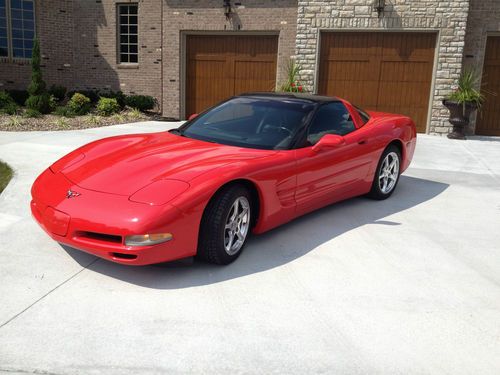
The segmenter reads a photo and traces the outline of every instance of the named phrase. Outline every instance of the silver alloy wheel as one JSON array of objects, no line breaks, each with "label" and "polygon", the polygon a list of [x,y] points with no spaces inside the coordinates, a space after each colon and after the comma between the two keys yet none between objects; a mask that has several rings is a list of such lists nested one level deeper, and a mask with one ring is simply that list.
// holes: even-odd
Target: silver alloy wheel
[{"label": "silver alloy wheel", "polygon": [[387,194],[391,192],[394,188],[398,178],[399,174],[399,159],[398,155],[394,152],[389,152],[386,156],[383,161],[380,169],[378,178],[379,184],[380,189],[383,194]]},{"label": "silver alloy wheel", "polygon": [[248,199],[243,196],[239,196],[234,202],[229,212],[224,230],[224,246],[225,250],[228,255],[234,255],[242,248],[248,233],[250,225],[250,205]]}]

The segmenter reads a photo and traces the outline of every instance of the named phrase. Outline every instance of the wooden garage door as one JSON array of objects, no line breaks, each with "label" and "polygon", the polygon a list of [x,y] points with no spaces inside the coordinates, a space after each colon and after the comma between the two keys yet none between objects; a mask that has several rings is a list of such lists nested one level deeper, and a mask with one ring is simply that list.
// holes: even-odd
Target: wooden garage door
[{"label": "wooden garage door", "polygon": [[428,114],[429,99],[432,77],[436,35],[432,33],[380,33],[350,32],[348,33],[322,33],[321,38],[320,66],[318,90],[320,94],[332,95],[342,97],[363,108],[393,113],[398,113],[410,116],[416,122],[418,132],[425,132]]},{"label": "wooden garage door", "polygon": [[231,96],[250,91],[271,91],[275,90],[277,64],[278,36],[271,35],[261,36],[233,36],[211,35],[192,35],[187,37],[187,43],[186,115],[199,113],[209,107]]},{"label": "wooden garage door", "polygon": [[[487,41],[482,80],[483,93],[486,99],[481,112],[477,116],[476,134],[485,135],[493,135],[500,136],[500,36],[489,36]],[[496,96],[487,93],[496,93]]]}]

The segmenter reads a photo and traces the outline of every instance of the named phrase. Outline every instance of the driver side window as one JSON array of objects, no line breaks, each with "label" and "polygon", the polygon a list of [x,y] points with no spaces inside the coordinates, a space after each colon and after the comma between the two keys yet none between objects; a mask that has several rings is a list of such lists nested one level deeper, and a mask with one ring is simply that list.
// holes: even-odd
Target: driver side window
[{"label": "driver side window", "polygon": [[356,128],[348,110],[341,102],[334,102],[321,106],[318,110],[309,128],[307,139],[309,145],[315,145],[325,134],[334,134],[343,136],[355,130]]}]

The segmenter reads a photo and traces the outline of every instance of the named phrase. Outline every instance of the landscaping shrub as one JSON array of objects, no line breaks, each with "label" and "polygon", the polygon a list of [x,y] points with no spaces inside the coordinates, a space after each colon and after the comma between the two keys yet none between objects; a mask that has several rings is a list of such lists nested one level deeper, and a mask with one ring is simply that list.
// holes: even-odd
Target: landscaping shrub
[{"label": "landscaping shrub", "polygon": [[13,101],[11,102],[6,104],[0,109],[0,113],[4,113],[10,115],[14,115],[18,113],[19,108],[15,102]]},{"label": "landscaping shrub", "polygon": [[83,115],[87,114],[90,110],[92,105],[91,100],[86,96],[80,93],[75,93],[71,98],[68,103],[68,107],[74,114],[79,115]]},{"label": "landscaping shrub", "polygon": [[39,111],[29,108],[28,108],[23,115],[24,117],[31,118],[37,118],[42,116],[42,115]]},{"label": "landscaping shrub", "polygon": [[79,93],[85,96],[90,99],[91,103],[94,104],[98,102],[100,95],[99,96],[99,91],[95,90],[74,90],[67,93],[67,96],[70,100],[74,95],[75,93]]},{"label": "landscaping shrub", "polygon": [[7,106],[15,103],[12,97],[5,91],[0,91],[0,110],[1,110]]},{"label": "landscaping shrub", "polygon": [[54,114],[58,116],[67,117],[74,117],[75,115],[72,111],[68,106],[59,106],[54,110]]},{"label": "landscaping shrub", "polygon": [[46,92],[39,95],[33,95],[29,96],[24,105],[29,109],[35,110],[43,114],[49,114],[54,107],[53,102],[50,95]]},{"label": "landscaping shrub", "polygon": [[103,116],[109,116],[116,113],[120,111],[120,106],[118,103],[117,99],[113,98],[101,97],[98,103],[96,108],[98,113],[99,114]]},{"label": "landscaping shrub", "polygon": [[49,90],[49,94],[53,96],[59,102],[63,101],[66,95],[66,93],[67,89],[65,87],[57,85],[52,85]]},{"label": "landscaping shrub", "polygon": [[36,38],[34,41],[31,64],[32,66],[32,75],[31,82],[28,89],[29,96],[25,103],[27,107],[42,113],[49,113],[52,107],[50,94],[46,90],[46,85],[42,77],[42,73],[40,64],[41,60],[39,41]]},{"label": "landscaping shrub", "polygon": [[125,107],[126,103],[126,98],[125,94],[121,91],[101,91],[100,93],[100,97],[108,98],[112,98],[116,99],[117,102],[121,109]]},{"label": "landscaping shrub", "polygon": [[7,91],[14,101],[20,106],[24,106],[24,105],[26,101],[29,96],[29,94],[27,90],[7,90]]},{"label": "landscaping shrub", "polygon": [[151,96],[139,95],[131,95],[126,97],[126,105],[127,105],[132,108],[135,108],[143,112],[147,110],[151,110],[155,107],[156,103],[156,99],[155,98]]}]

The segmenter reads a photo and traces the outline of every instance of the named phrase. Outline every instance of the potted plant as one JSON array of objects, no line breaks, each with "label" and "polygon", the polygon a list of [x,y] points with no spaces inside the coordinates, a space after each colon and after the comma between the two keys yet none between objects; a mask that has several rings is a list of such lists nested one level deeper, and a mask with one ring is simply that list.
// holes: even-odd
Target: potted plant
[{"label": "potted plant", "polygon": [[464,128],[470,124],[470,117],[476,110],[480,109],[484,99],[484,97],[478,89],[475,88],[479,87],[479,75],[473,70],[464,70],[460,76],[458,82],[458,87],[453,93],[443,100],[443,105],[449,110],[450,114],[449,121],[453,126],[452,132],[448,134],[448,138],[465,140]]},{"label": "potted plant", "polygon": [[302,68],[300,64],[297,63],[294,59],[290,59],[286,67],[286,79],[279,88],[279,91],[284,92],[293,92],[300,93],[304,92],[303,87],[299,80],[300,73]]}]

